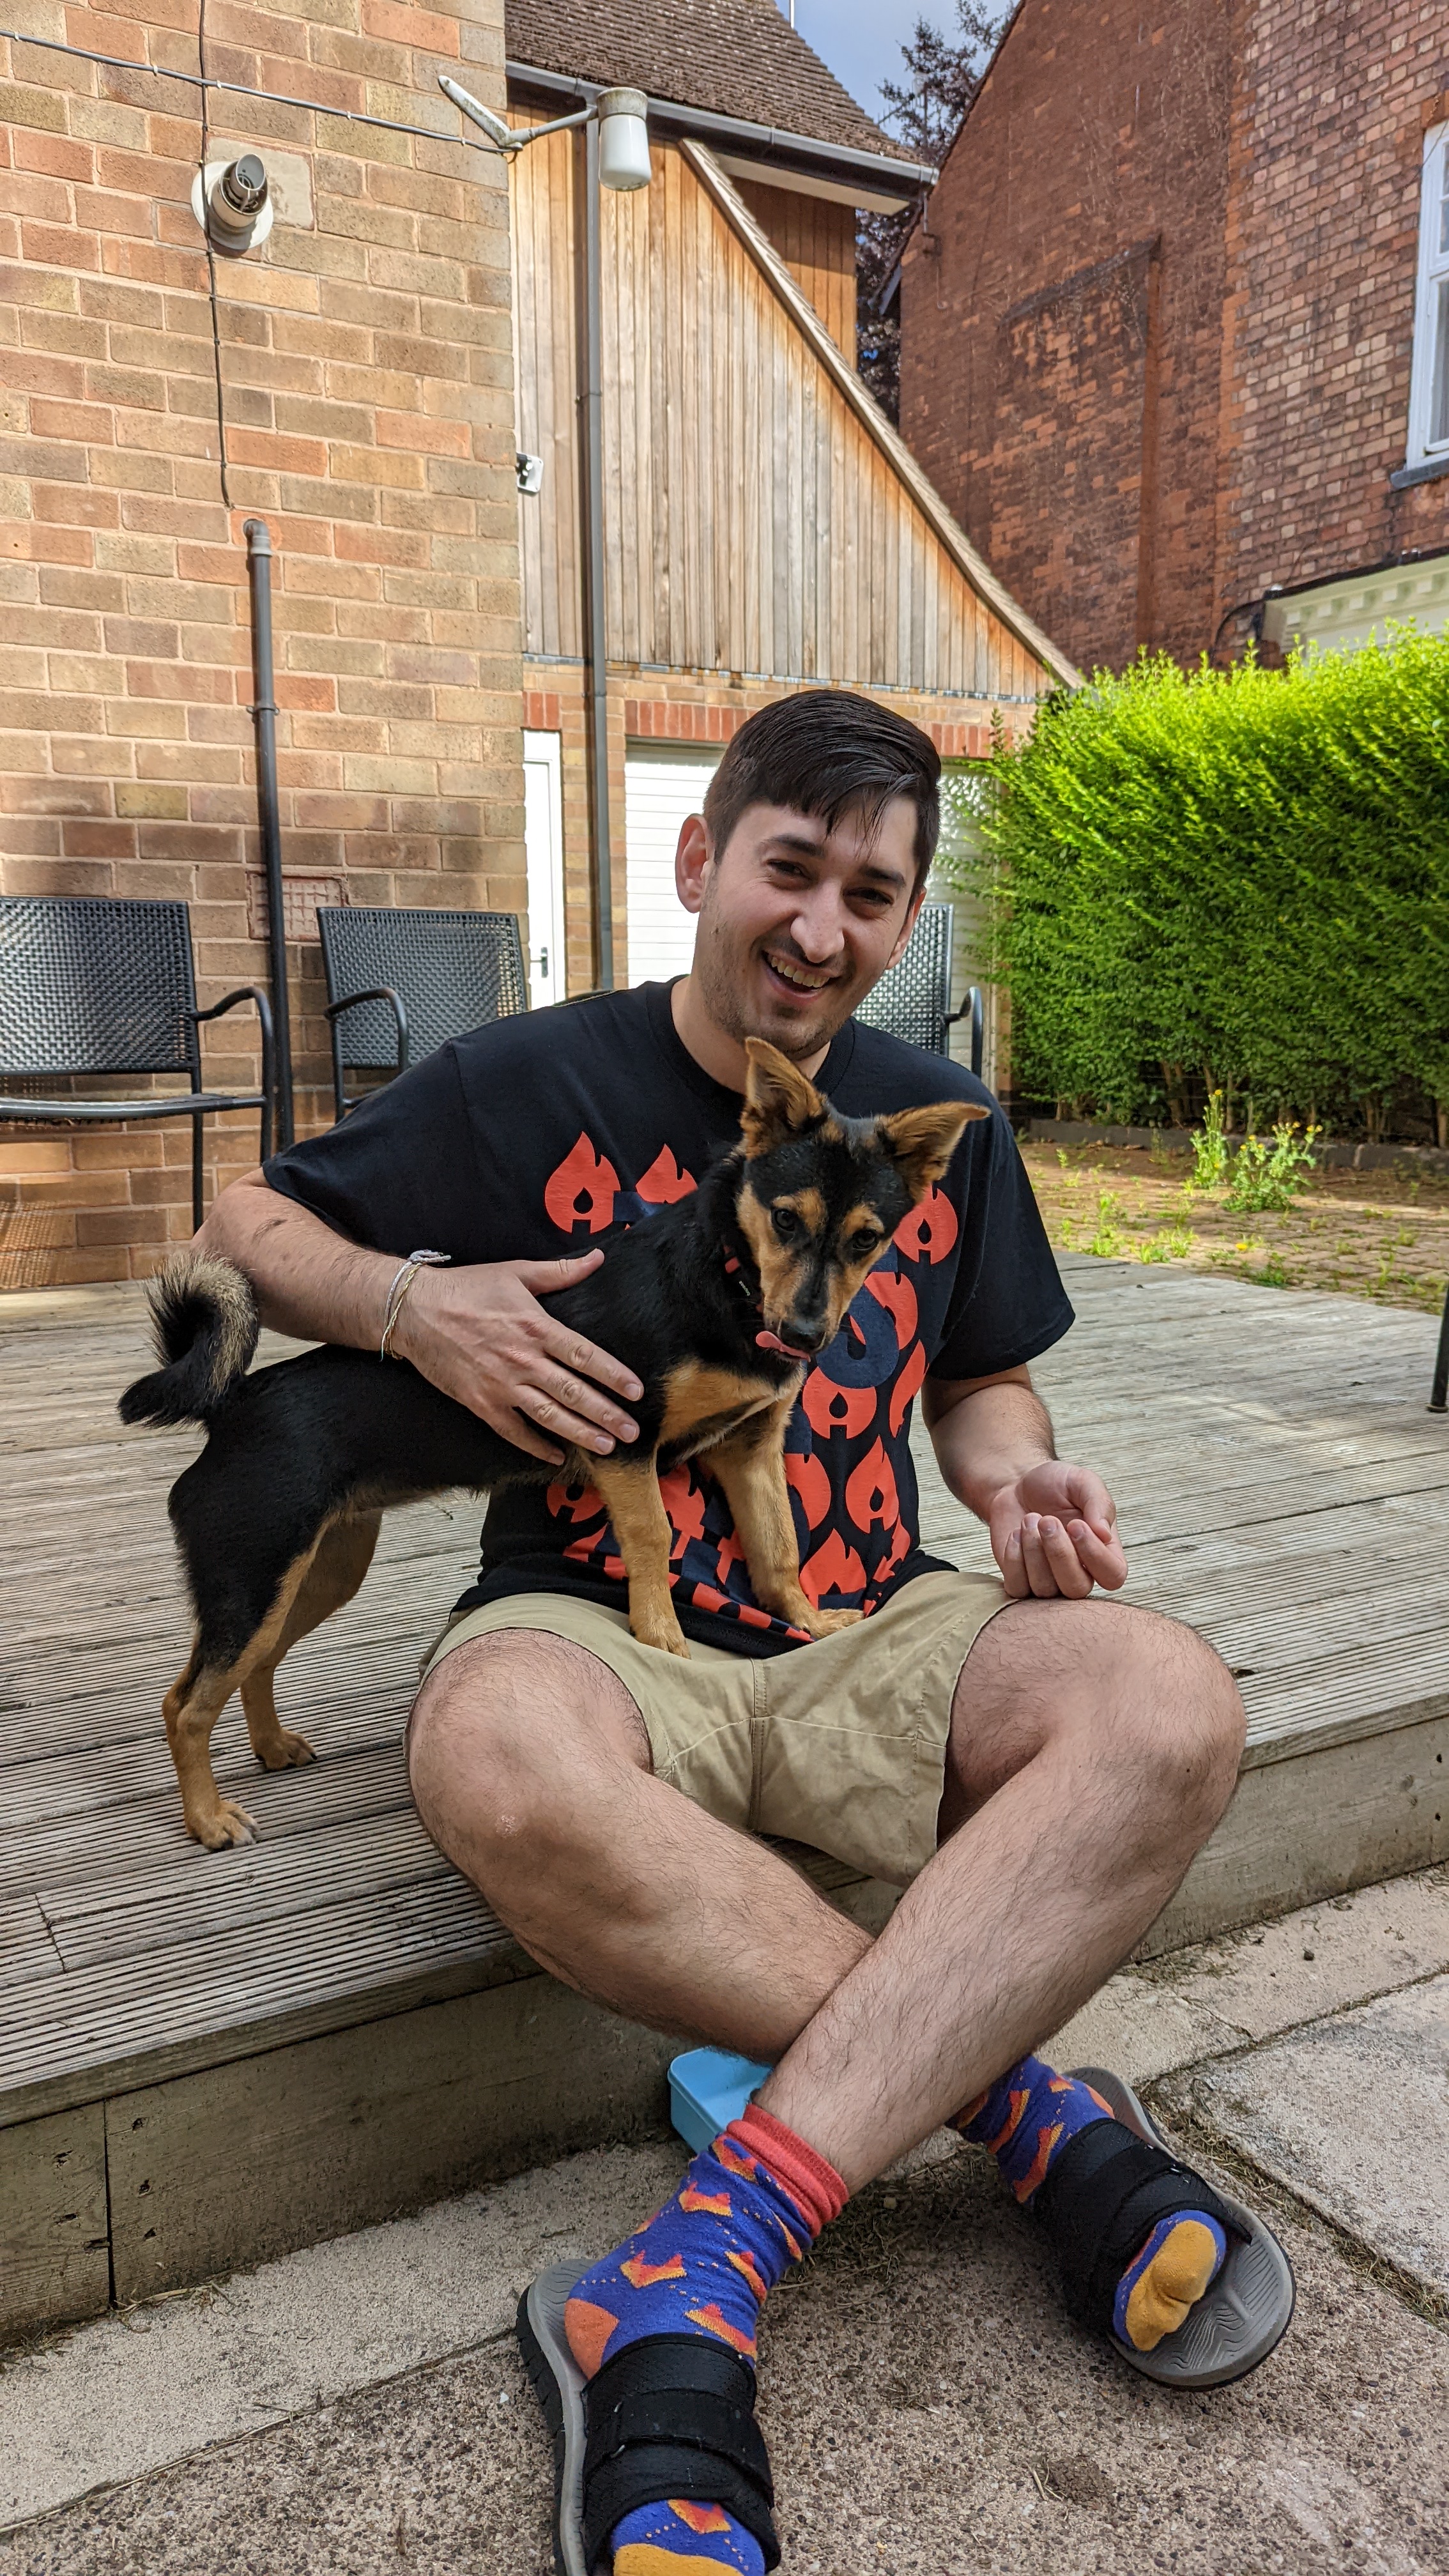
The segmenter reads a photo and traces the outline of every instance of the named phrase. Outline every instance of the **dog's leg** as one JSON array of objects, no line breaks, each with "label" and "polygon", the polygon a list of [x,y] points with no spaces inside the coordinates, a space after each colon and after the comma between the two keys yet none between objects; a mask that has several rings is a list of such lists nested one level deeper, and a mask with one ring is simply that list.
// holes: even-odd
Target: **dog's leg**
[{"label": "dog's leg", "polygon": [[707,1462],[723,1488],[745,1556],[753,1589],[760,1604],[816,1639],[860,1621],[859,1610],[822,1611],[810,1602],[800,1583],[798,1548],[783,1463],[784,1440],[792,1406],[788,1401],[748,1419],[737,1431],[707,1453]]},{"label": "dog's leg", "polygon": [[589,1459],[589,1475],[606,1506],[629,1581],[629,1622],[632,1633],[642,1642],[688,1660],[689,1650],[674,1611],[669,1576],[672,1532],[660,1493],[655,1456],[627,1461]]},{"label": "dog's leg", "polygon": [[303,1735],[281,1726],[275,1706],[274,1689],[276,1671],[289,1649],[353,1598],[365,1578],[373,1556],[382,1517],[378,1511],[335,1521],[324,1533],[297,1592],[275,1648],[266,1660],[254,1663],[239,1687],[251,1745],[259,1763],[267,1770],[304,1765],[317,1757]]},{"label": "dog's leg", "polygon": [[168,1739],[177,1774],[187,1832],[210,1850],[255,1840],[257,1829],[252,1816],[237,1801],[222,1798],[214,1777],[209,1748],[214,1724],[234,1691],[242,1687],[256,1666],[273,1655],[319,1544],[315,1539],[284,1573],[268,1614],[238,1655],[208,1649],[203,1627],[184,1670],[162,1704]]}]

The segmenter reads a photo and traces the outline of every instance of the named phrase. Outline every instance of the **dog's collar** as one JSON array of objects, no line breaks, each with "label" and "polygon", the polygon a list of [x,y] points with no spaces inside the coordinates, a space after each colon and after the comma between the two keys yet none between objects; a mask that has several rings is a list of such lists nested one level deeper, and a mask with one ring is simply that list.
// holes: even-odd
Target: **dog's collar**
[{"label": "dog's collar", "polygon": [[752,1287],[750,1274],[753,1268],[740,1242],[725,1235],[721,1241],[721,1252],[726,1275],[758,1314],[762,1309],[762,1300],[757,1273]]}]

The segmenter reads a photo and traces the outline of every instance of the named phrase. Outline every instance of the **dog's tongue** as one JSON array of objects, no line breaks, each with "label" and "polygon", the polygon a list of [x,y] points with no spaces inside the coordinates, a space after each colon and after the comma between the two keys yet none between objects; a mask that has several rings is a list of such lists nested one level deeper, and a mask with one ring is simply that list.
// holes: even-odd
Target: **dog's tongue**
[{"label": "dog's tongue", "polygon": [[776,1334],[767,1329],[758,1332],[755,1338],[757,1346],[798,1361],[809,1355],[793,1349]]}]

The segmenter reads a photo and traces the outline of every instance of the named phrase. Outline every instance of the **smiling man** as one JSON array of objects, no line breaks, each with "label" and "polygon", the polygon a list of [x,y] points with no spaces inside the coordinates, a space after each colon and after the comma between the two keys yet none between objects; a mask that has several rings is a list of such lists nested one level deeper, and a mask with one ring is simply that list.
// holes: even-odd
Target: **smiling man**
[{"label": "smiling man", "polygon": [[[945,2121],[991,2148],[1015,2193],[1045,2217],[1073,2308],[1138,2365],[1195,2385],[1253,2366],[1287,2323],[1282,2274],[1253,2308],[1238,2257],[1272,2266],[1271,2238],[1132,2127],[1133,2107],[1031,2056],[1117,1966],[1165,1902],[1231,1796],[1244,1730],[1234,1682],[1195,1634],[1092,1594],[1126,1579],[1111,1497],[1095,1472],[1060,1461],[1027,1367],[1073,1320],[1008,1125],[973,1076],[854,1021],[852,1012],[908,941],[937,838],[939,760],[923,733],[863,698],[817,691],[769,707],[740,730],[678,846],[677,888],[699,925],[689,977],[503,1022],[443,1049],[324,1136],[295,1148],[217,1200],[201,1240],[248,1271],[269,1324],[376,1350],[400,1260],[428,1245],[453,1265],[418,1271],[392,1349],[522,1447],[562,1463],[561,1440],[602,1455],[633,1436],[628,1372],[557,1325],[537,1300],[596,1263],[610,1230],[684,1194],[738,1131],[747,1037],[768,1038],[847,1116],[864,1118],[955,1096],[982,1104],[941,1183],[905,1223],[804,1381],[785,1456],[807,1595],[862,1620],[812,1644],[755,1601],[722,1492],[700,1460],[663,1479],[685,1662],[629,1636],[620,1558],[597,1492],[559,1479],[491,1500],[479,1574],[435,1653],[409,1728],[413,1793],[430,1832],[537,1961],[619,2012],[773,2066],[757,2098],[638,2237],[530,2308],[524,2337],[539,2382],[556,2386],[565,2423],[593,2425],[586,2497],[562,2495],[574,2564],[638,2576],[773,2564],[768,2475],[750,2414],[757,2307],[852,2192]],[[999,1574],[963,1576],[921,1550],[909,1434],[918,1392],[945,1482],[988,1526]],[[907,1891],[874,1942],[759,1836],[808,1843]]]}]

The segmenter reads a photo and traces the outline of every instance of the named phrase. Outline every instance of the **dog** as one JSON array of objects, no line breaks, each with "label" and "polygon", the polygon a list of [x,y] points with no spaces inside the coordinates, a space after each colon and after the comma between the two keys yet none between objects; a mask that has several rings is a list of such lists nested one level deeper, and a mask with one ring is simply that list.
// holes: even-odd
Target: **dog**
[{"label": "dog", "polygon": [[255,1758],[268,1771],[310,1762],[313,1748],[277,1720],[274,1677],[287,1650],[353,1597],[368,1571],[383,1511],[445,1491],[565,1478],[591,1484],[606,1506],[627,1575],[630,1629],[645,1645],[688,1658],[669,1588],[671,1533],[658,1482],[660,1471],[703,1452],[726,1494],[758,1602],[814,1639],[855,1622],[858,1610],[821,1611],[804,1594],[783,1459],[786,1427],[810,1360],[836,1336],[848,1306],[903,1219],[944,1172],[967,1124],[990,1113],[958,1099],[865,1120],[845,1119],[777,1049],[751,1039],[740,1142],[709,1168],[697,1190],[612,1241],[597,1272],[543,1301],[551,1312],[629,1366],[642,1384],[638,1441],[603,1458],[571,1448],[562,1469],[518,1448],[403,1362],[327,1345],[248,1376],[260,1327],[248,1282],[231,1264],[187,1252],[156,1279],[150,1296],[160,1369],[128,1388],[118,1407],[127,1424],[205,1423],[209,1442],[173,1487],[168,1505],[197,1620],[194,1647],[163,1708],[188,1833],[209,1850],[255,1839],[253,1819],[217,1789],[208,1748],[217,1716],[238,1689]]}]

